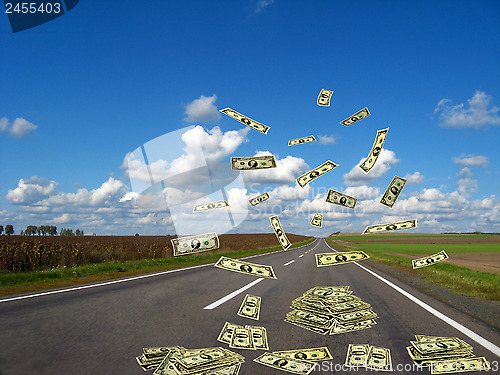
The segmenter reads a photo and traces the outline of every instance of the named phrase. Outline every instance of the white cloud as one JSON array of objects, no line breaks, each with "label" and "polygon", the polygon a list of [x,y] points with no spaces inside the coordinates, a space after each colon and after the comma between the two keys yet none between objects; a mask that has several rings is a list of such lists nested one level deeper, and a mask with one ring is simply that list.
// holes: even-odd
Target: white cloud
[{"label": "white cloud", "polygon": [[484,167],[488,165],[489,161],[487,157],[482,155],[478,155],[470,154],[468,155],[462,155],[459,157],[455,157],[454,156],[453,161],[458,164],[469,167],[470,166],[480,166]]},{"label": "white cloud", "polygon": [[360,201],[362,200],[375,199],[380,196],[380,189],[378,188],[370,187],[366,185],[361,185],[363,186],[349,187],[346,188],[344,193],[358,199]]},{"label": "white cloud", "polygon": [[[245,182],[266,183],[290,183],[295,181],[295,179],[308,169],[308,166],[304,160],[304,159],[288,155],[285,159],[280,159],[275,156],[277,167],[266,170],[261,170],[245,171],[244,176]],[[268,151],[257,151],[254,156],[269,155],[273,155]]]},{"label": "white cloud", "polygon": [[407,184],[410,185],[414,185],[423,183],[424,177],[419,171],[416,172],[412,174],[406,174],[403,178],[407,180]]},{"label": "white cloud", "polygon": [[467,109],[463,103],[455,106],[449,106],[450,99],[443,99],[439,101],[438,105],[435,109],[435,113],[438,113],[441,120],[441,126],[458,128],[461,127],[468,127],[479,128],[488,124],[495,125],[500,125],[500,117],[498,114],[499,108],[494,106],[489,109],[492,97],[484,92],[477,90],[472,98],[468,99],[468,107]]},{"label": "white cloud", "polygon": [[349,172],[343,176],[344,180],[344,184],[347,186],[360,186],[365,185],[370,182],[382,176],[390,170],[392,166],[398,163],[400,161],[396,157],[395,153],[387,149],[382,149],[378,159],[375,165],[369,173],[365,174],[363,170],[358,165],[366,158],[362,158],[358,164],[352,168],[350,172]]},{"label": "white cloud", "polygon": [[4,117],[0,119],[0,132],[4,132],[14,137],[19,138],[24,138],[28,136],[32,132],[39,127],[23,118],[16,118],[14,122],[10,124],[7,118]]},{"label": "white cloud", "polygon": [[35,203],[55,193],[55,188],[57,184],[55,181],[46,181],[45,179],[34,176],[27,180],[21,178],[17,186],[14,190],[9,190],[6,196],[7,201],[11,204],[28,205]]},{"label": "white cloud", "polygon": [[71,221],[71,217],[69,214],[65,213],[66,214],[62,214],[60,217],[56,217],[51,220],[52,223],[60,224],[67,223]]},{"label": "white cloud", "polygon": [[217,99],[217,96],[215,94],[207,98],[202,94],[199,99],[195,99],[190,103],[186,105],[185,114],[185,121],[190,122],[205,122],[215,121],[221,118],[218,110],[214,103]]},{"label": "white cloud", "polygon": [[336,138],[332,135],[329,136],[325,135],[320,135],[319,138],[319,144],[325,145],[329,144],[333,144],[336,143]]},{"label": "white cloud", "polygon": [[264,9],[270,5],[274,3],[274,0],[259,0],[256,5],[255,13],[260,13]]}]

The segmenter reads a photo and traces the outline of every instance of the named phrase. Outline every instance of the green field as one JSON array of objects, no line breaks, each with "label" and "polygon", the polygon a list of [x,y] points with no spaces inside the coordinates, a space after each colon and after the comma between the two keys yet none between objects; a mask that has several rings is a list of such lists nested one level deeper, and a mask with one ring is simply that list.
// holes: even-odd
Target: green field
[{"label": "green field", "polygon": [[356,247],[366,250],[372,250],[393,253],[418,254],[433,254],[444,250],[448,253],[491,253],[500,252],[500,244],[418,244],[410,244],[388,243],[357,243]]}]

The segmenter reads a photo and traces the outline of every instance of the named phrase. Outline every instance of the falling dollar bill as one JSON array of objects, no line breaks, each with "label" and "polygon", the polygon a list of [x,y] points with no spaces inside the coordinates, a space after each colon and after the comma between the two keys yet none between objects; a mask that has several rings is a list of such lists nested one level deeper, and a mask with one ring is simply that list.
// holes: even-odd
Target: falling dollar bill
[{"label": "falling dollar bill", "polygon": [[291,247],[291,243],[288,239],[282,227],[278,217],[279,216],[275,215],[269,218],[272,226],[274,230],[275,234],[283,249],[286,250]]},{"label": "falling dollar bill", "polygon": [[214,232],[210,233],[202,234],[175,238],[176,239],[171,239],[173,250],[173,255],[178,256],[201,252],[204,251],[213,250],[219,248],[219,240],[217,234]]},{"label": "falling dollar bill", "polygon": [[354,123],[371,115],[367,107],[365,107],[348,118],[339,123],[345,126],[348,126]]},{"label": "falling dollar bill", "polygon": [[267,332],[266,328],[258,326],[253,326],[247,325],[246,327],[251,331],[251,335],[253,340],[253,345],[255,349],[264,350],[269,350],[269,346],[267,338]]},{"label": "falling dollar bill", "polygon": [[277,279],[273,270],[272,266],[256,264],[226,257],[222,256],[221,257],[214,266],[223,269],[230,271],[236,272],[259,277]]},{"label": "falling dollar bill", "polygon": [[357,200],[357,199],[343,193],[338,192],[332,189],[329,189],[326,199],[326,202],[339,205],[345,207],[350,208],[354,208],[356,204]]},{"label": "falling dollar bill", "polygon": [[274,156],[272,155],[260,155],[262,156],[244,157],[231,157],[231,170],[242,170],[244,171],[249,170],[259,170],[263,169],[276,168],[277,164]]},{"label": "falling dollar bill", "polygon": [[445,260],[449,258],[449,257],[445,252],[444,250],[436,254],[421,258],[416,259],[412,259],[412,265],[413,269],[415,269],[431,265]]},{"label": "falling dollar bill", "polygon": [[198,212],[210,210],[219,208],[228,207],[229,205],[228,201],[223,200],[221,201],[216,202],[201,204],[195,205],[193,209],[193,213]]},{"label": "falling dollar bill", "polygon": [[409,229],[416,228],[417,226],[417,219],[408,220],[399,222],[383,224],[372,225],[366,227],[362,234],[377,233],[381,232],[390,231]]},{"label": "falling dollar bill", "polygon": [[321,176],[337,167],[338,167],[338,165],[329,160],[324,163],[310,171],[301,176],[296,179],[297,182],[302,188],[309,183],[314,180]]},{"label": "falling dollar bill", "polygon": [[312,135],[306,137],[295,139],[289,140],[288,145],[289,146],[301,144],[311,142],[316,141],[315,137]]},{"label": "falling dollar bill", "polygon": [[317,267],[330,266],[349,263],[350,262],[363,260],[371,258],[367,254],[362,251],[348,251],[350,252],[329,253],[325,253],[315,254],[316,259]]},{"label": "falling dollar bill", "polygon": [[254,361],[260,364],[277,369],[288,372],[301,375],[306,375],[310,373],[314,368],[314,364],[305,360],[295,359],[286,358],[286,357],[270,353],[265,353],[260,356],[254,359]]},{"label": "falling dollar bill", "polygon": [[346,357],[345,365],[348,367],[364,367],[366,366],[369,348],[369,344],[349,344],[349,345]]},{"label": "falling dollar bill", "polygon": [[229,116],[258,131],[264,134],[268,134],[267,133],[270,128],[270,127],[256,121],[245,116],[230,108],[226,108],[219,111]]},{"label": "falling dollar bill", "polygon": [[265,193],[259,195],[259,196],[249,199],[249,204],[250,202],[251,206],[255,206],[270,198],[269,194],[267,192],[263,192]]},{"label": "falling dollar bill", "polygon": [[259,320],[260,311],[261,303],[261,297],[248,294],[247,293],[237,313],[239,316],[255,320]]},{"label": "falling dollar bill", "polygon": [[321,89],[317,99],[317,104],[320,106],[330,106],[330,102],[333,91],[328,90],[324,89]]},{"label": "falling dollar bill", "polygon": [[320,227],[322,227],[323,221],[323,215],[319,213],[315,213],[310,223],[310,225]]},{"label": "falling dollar bill", "polygon": [[375,141],[370,152],[368,156],[359,166],[366,174],[373,168],[382,150],[387,134],[389,128],[385,129],[379,130],[378,129]]},{"label": "falling dollar bill", "polygon": [[392,208],[394,204],[401,192],[407,181],[407,180],[397,176],[395,176],[387,188],[383,196],[380,201],[380,203],[389,207]]},{"label": "falling dollar bill", "polygon": [[296,359],[310,361],[315,361],[313,362],[328,360],[333,358],[327,347],[319,347],[315,348],[311,348],[292,350],[280,351],[276,351],[271,353],[287,358]]},{"label": "falling dollar bill", "polygon": [[369,351],[367,357],[366,367],[369,369],[383,371],[393,371],[391,354],[390,353],[390,349],[379,347],[374,346],[370,346]]},{"label": "falling dollar bill", "polygon": [[476,357],[474,358],[459,358],[452,360],[438,360],[432,363],[431,368],[431,374],[456,373],[460,372],[473,371],[490,371],[490,366],[488,362],[485,357]]}]

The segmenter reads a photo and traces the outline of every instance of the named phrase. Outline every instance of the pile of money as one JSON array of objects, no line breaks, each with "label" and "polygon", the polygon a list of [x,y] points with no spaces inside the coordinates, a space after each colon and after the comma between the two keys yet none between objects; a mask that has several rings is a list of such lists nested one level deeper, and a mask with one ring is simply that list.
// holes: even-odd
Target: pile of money
[{"label": "pile of money", "polygon": [[287,357],[273,353],[265,353],[260,356],[254,359],[254,361],[260,364],[280,370],[296,374],[302,375],[306,375],[310,373],[314,368],[314,364],[308,361],[300,359],[291,359]]},{"label": "pile of money", "polygon": [[293,300],[290,307],[293,310],[287,314],[284,321],[308,330],[325,335],[329,333],[330,335],[344,333],[369,328],[376,323],[377,314],[372,311],[370,304],[363,302],[360,298],[353,295],[348,286],[316,286],[307,291],[301,296]]},{"label": "pile of money", "polygon": [[449,257],[444,250],[440,252],[439,253],[421,258],[416,259],[412,259],[412,265],[413,269],[415,269],[423,267],[437,263],[445,260],[449,258]]},{"label": "pile of money", "polygon": [[330,266],[350,263],[351,262],[362,260],[371,258],[367,254],[362,251],[349,251],[347,252],[327,253],[323,253],[315,254],[316,259],[317,267]]},{"label": "pile of money", "polygon": [[416,341],[410,341],[411,345],[406,348],[409,355],[413,362],[421,366],[431,366],[431,374],[437,374],[455,372],[470,371],[489,370],[490,366],[484,357],[474,357],[473,351],[473,347],[464,341],[456,337],[445,337],[421,335],[415,335]]},{"label": "pile of money", "polygon": [[188,236],[171,239],[173,250],[173,255],[176,256],[186,255],[199,252],[218,249],[219,247],[219,240],[217,234],[214,232],[210,233]]},{"label": "pile of money", "polygon": [[217,339],[219,341],[228,344],[230,348],[238,349],[261,350],[269,350],[266,327],[254,326],[247,325],[243,326],[234,324],[229,322],[226,322],[221,331]]},{"label": "pile of money", "polygon": [[381,347],[372,346],[367,344],[349,344],[345,364],[348,367],[357,367],[355,368],[364,367],[372,370],[383,371],[393,371],[391,354],[389,349]]},{"label": "pile of money", "polygon": [[163,347],[143,348],[143,354],[136,358],[138,363],[144,371],[154,370],[153,375],[171,375],[208,374],[218,374],[237,375],[244,360],[243,356],[222,347],[214,347],[198,349],[189,349],[179,346],[174,346],[170,347]]},{"label": "pile of money", "polygon": [[272,266],[256,264],[235,259],[225,257],[221,256],[214,266],[226,270],[236,272],[259,277],[277,279],[273,270]]}]

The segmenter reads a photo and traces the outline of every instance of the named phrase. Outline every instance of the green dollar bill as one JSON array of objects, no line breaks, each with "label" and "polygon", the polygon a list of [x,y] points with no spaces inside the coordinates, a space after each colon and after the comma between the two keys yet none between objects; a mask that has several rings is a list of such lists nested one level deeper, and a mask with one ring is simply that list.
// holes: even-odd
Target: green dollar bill
[{"label": "green dollar bill", "polygon": [[442,360],[434,362],[431,366],[431,374],[456,373],[460,372],[475,371],[486,371],[490,370],[490,366],[488,362],[485,357],[476,357],[474,358],[467,358],[448,360]]},{"label": "green dollar bill", "polygon": [[338,165],[329,160],[324,163],[310,171],[302,175],[296,179],[296,181],[302,188],[309,183],[321,176],[337,167],[338,167]]},{"label": "green dollar bill", "polygon": [[264,134],[268,134],[267,133],[270,128],[269,126],[265,125],[247,117],[230,108],[226,108],[219,111],[223,113],[242,123],[247,126]]},{"label": "green dollar bill", "polygon": [[271,354],[276,354],[283,357],[287,358],[304,360],[309,361],[315,361],[313,362],[328,360],[333,359],[333,358],[327,347],[319,347],[315,348],[311,348],[281,351],[275,351]]},{"label": "green dollar bill", "polygon": [[345,365],[348,367],[365,367],[367,362],[368,353],[369,349],[369,345],[365,344],[349,344],[346,357]]},{"label": "green dollar bill", "polygon": [[449,258],[449,257],[444,250],[440,252],[439,253],[421,258],[416,259],[412,259],[412,265],[413,269],[415,269],[427,266],[434,264],[438,262],[441,262]]},{"label": "green dollar bill", "polygon": [[359,166],[365,174],[369,173],[374,166],[382,150],[389,128],[378,130],[377,133],[376,138],[373,145],[371,150],[368,156]]},{"label": "green dollar bill", "polygon": [[321,89],[317,99],[317,105],[322,106],[330,106],[330,102],[333,92],[334,91],[323,89]]},{"label": "green dollar bill", "polygon": [[214,266],[225,270],[241,273],[254,276],[276,279],[277,278],[272,267],[271,266],[256,264],[235,259],[229,258],[222,256],[216,263]]},{"label": "green dollar bill", "polygon": [[284,231],[277,215],[274,215],[269,218],[273,229],[277,238],[281,245],[284,250],[286,250],[291,247],[291,243],[287,237]]},{"label": "green dollar bill", "polygon": [[316,262],[318,267],[338,265],[344,264],[356,261],[364,260],[371,258],[367,254],[362,251],[348,251],[350,252],[325,253],[315,254]]},{"label": "green dollar bill", "polygon": [[288,146],[290,146],[307,143],[311,142],[316,141],[315,137],[312,135],[306,137],[294,139],[288,141]]},{"label": "green dollar bill", "polygon": [[407,181],[407,180],[397,176],[395,176],[387,188],[385,192],[380,201],[380,203],[388,207],[392,208],[400,194]]},{"label": "green dollar bill", "polygon": [[260,364],[277,369],[288,372],[301,375],[306,375],[310,373],[314,368],[314,364],[310,362],[302,360],[296,359],[290,359],[285,357],[270,353],[265,353],[260,356],[254,359],[254,361]]},{"label": "green dollar bill", "polygon": [[219,240],[217,234],[214,232],[210,233],[195,235],[180,237],[172,239],[171,241],[173,249],[173,255],[176,256],[186,255],[205,251],[214,250],[219,248]]},{"label": "green dollar bill", "polygon": [[343,193],[341,193],[332,189],[329,189],[325,202],[335,204],[345,207],[350,208],[354,208],[356,204],[357,200],[357,199]]},{"label": "green dollar bill", "polygon": [[210,210],[219,208],[228,207],[229,205],[228,201],[223,200],[221,201],[207,203],[195,205],[193,209],[193,213]]},{"label": "green dollar bill", "polygon": [[276,168],[277,166],[275,158],[273,155],[260,155],[262,156],[244,157],[231,157],[231,169],[234,170],[248,171],[251,170],[260,170],[265,169]]},{"label": "green dollar bill", "polygon": [[366,227],[362,234],[377,233],[381,232],[401,230],[408,229],[417,228],[417,219],[413,219],[411,220],[407,220],[398,222],[383,224],[372,225]]},{"label": "green dollar bill", "polygon": [[265,192],[265,193],[259,195],[259,196],[249,199],[249,204],[250,202],[251,206],[255,206],[269,199],[270,198],[269,193]]},{"label": "green dollar bill", "polygon": [[366,366],[367,368],[379,371],[393,371],[391,354],[390,353],[390,349],[379,347],[374,346],[370,346],[367,358]]},{"label": "green dollar bill", "polygon": [[236,315],[243,317],[256,320],[259,320],[260,311],[261,303],[261,297],[247,294],[246,295]]},{"label": "green dollar bill", "polygon": [[340,122],[341,125],[347,126],[351,125],[358,121],[367,117],[371,115],[367,107],[366,107],[355,113],[355,114]]},{"label": "green dollar bill", "polygon": [[310,223],[310,225],[320,227],[322,227],[323,221],[323,215],[319,213],[315,213]]}]

